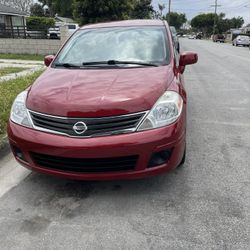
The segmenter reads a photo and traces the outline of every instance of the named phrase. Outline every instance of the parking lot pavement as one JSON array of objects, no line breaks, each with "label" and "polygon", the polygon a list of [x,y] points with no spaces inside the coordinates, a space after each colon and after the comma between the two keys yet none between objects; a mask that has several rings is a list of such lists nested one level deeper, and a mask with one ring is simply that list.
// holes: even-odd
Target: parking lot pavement
[{"label": "parking lot pavement", "polygon": [[185,77],[189,100],[188,115],[187,161],[184,166],[168,174],[148,179],[136,181],[94,182],[76,182],[58,179],[33,173],[15,185],[0,198],[0,249],[193,249],[249,249],[250,241],[250,114],[250,81],[249,77],[250,51],[246,48],[235,48],[226,44],[216,44],[206,41],[181,39],[182,50],[196,50],[199,54],[199,64],[187,68]]}]

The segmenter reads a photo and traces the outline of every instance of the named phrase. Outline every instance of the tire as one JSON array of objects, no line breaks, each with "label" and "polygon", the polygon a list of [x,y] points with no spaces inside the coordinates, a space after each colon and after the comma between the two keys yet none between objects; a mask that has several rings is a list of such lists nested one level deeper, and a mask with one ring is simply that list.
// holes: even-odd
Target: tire
[{"label": "tire", "polygon": [[180,53],[180,44],[178,42],[177,47],[177,52]]},{"label": "tire", "polygon": [[185,163],[186,157],[186,145],[185,148],[183,156],[181,161],[178,167],[180,167]]}]

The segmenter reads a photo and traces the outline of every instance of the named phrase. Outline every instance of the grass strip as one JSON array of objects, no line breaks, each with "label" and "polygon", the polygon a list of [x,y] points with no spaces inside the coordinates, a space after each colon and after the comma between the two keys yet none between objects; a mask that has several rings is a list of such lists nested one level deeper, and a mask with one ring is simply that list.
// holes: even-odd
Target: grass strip
[{"label": "grass strip", "polygon": [[16,67],[6,67],[4,68],[0,68],[0,77],[4,76],[9,74],[18,73],[27,69],[28,68]]},{"label": "grass strip", "polygon": [[18,94],[24,90],[34,82],[39,76],[43,71],[37,71],[31,75],[14,79],[15,80],[11,80],[5,81],[0,83],[0,146],[3,139],[6,135],[6,130],[7,124],[9,117],[12,104],[15,98]]},{"label": "grass strip", "polygon": [[44,56],[43,55],[33,54],[1,54],[0,52],[0,59],[9,59],[26,60],[31,60],[42,61],[44,60]]}]

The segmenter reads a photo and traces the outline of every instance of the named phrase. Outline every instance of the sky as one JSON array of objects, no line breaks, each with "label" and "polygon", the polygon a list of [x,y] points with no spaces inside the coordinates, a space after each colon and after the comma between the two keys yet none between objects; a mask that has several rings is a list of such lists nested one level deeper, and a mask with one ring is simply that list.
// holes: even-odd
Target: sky
[{"label": "sky", "polygon": [[[201,13],[215,12],[214,11],[214,7],[210,6],[215,4],[215,0],[172,0],[172,11],[178,12],[185,13],[188,19],[189,20],[190,20],[195,16]],[[226,17],[230,18],[235,17],[242,16],[244,19],[246,24],[250,23],[250,0],[217,0],[219,5],[222,7],[218,7],[218,13],[222,12],[226,14]],[[166,5],[166,9],[168,9],[168,0],[152,0],[155,9],[157,9],[158,3]]]}]

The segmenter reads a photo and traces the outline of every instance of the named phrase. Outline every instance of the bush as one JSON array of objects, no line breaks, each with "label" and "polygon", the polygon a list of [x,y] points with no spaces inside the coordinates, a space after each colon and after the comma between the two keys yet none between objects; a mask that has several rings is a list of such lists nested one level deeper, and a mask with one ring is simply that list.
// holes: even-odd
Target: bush
[{"label": "bush", "polygon": [[30,30],[47,30],[49,28],[54,26],[55,24],[55,20],[53,18],[43,17],[39,17],[31,16],[26,18],[27,29]]}]

